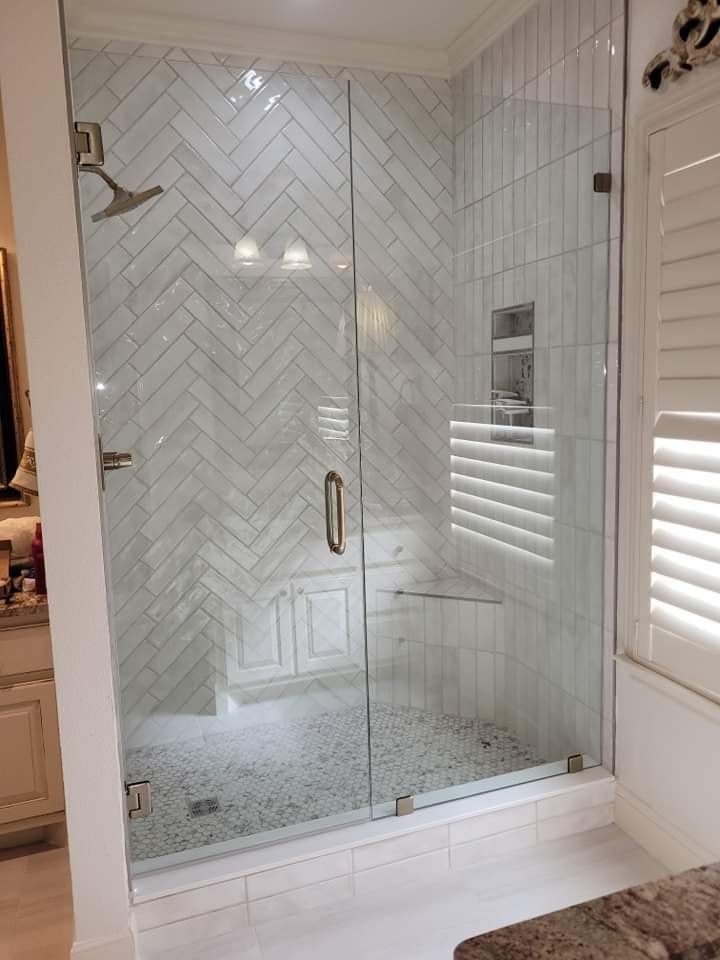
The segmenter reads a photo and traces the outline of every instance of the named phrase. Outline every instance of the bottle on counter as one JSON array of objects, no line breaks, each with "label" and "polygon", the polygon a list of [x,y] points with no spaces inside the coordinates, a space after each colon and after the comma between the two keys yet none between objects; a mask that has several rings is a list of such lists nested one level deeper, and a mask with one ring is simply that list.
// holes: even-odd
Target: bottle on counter
[{"label": "bottle on counter", "polygon": [[35,578],[35,589],[38,594],[47,594],[46,585],[44,561],[44,553],[41,522],[37,522],[35,534],[31,548]]}]

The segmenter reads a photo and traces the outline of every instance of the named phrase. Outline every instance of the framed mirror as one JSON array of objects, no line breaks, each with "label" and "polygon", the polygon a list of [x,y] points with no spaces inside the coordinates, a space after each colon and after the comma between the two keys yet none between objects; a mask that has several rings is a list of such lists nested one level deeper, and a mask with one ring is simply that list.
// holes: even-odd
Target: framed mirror
[{"label": "framed mirror", "polygon": [[16,356],[10,295],[7,259],[7,251],[0,247],[0,357],[0,509],[30,503],[29,497],[9,486],[21,459],[24,436],[16,364]]}]

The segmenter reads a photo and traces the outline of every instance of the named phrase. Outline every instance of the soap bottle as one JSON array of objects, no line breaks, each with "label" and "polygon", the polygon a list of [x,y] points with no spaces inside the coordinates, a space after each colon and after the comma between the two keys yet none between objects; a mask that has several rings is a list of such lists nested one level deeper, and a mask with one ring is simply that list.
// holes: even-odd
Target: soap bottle
[{"label": "soap bottle", "polygon": [[35,537],[32,542],[31,549],[36,585],[36,593],[46,595],[46,585],[44,561],[44,554],[41,523],[39,521],[36,525]]}]

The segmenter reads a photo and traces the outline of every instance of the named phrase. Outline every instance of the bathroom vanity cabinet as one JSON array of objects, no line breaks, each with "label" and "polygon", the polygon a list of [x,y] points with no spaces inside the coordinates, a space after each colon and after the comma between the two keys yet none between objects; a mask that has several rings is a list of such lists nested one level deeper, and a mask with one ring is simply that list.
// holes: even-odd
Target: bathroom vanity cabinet
[{"label": "bathroom vanity cabinet", "polygon": [[43,839],[57,839],[64,829],[64,802],[52,656],[48,624],[35,625],[0,629],[0,848]]}]

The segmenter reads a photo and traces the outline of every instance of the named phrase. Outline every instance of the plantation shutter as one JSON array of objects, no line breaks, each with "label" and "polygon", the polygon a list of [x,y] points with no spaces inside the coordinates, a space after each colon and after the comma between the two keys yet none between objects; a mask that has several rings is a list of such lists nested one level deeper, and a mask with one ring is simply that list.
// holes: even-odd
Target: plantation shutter
[{"label": "plantation shutter", "polygon": [[637,655],[651,666],[700,691],[720,697],[720,108],[713,108],[653,135],[650,139],[643,406],[643,482],[639,578]]}]

